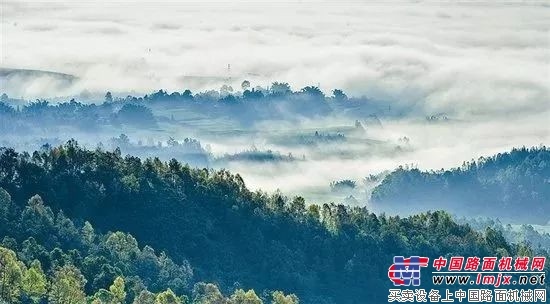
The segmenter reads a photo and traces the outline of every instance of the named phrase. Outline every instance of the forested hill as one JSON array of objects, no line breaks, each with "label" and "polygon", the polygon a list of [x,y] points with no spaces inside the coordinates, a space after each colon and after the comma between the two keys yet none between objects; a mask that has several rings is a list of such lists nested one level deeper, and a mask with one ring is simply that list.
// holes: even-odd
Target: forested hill
[{"label": "forested hill", "polygon": [[[26,238],[32,236],[45,247],[61,244],[67,254],[77,257],[64,259],[61,265],[83,267],[90,290],[100,288],[108,289],[119,275],[138,276],[158,292],[180,286],[179,292],[194,300],[194,282],[215,282],[224,293],[228,294],[239,288],[256,290],[260,294],[270,294],[271,289],[297,294],[302,303],[364,303],[366,298],[371,303],[385,303],[391,282],[387,279],[387,270],[395,255],[422,255],[432,257],[449,254],[471,256],[515,255],[520,247],[508,244],[499,233],[491,229],[481,234],[466,226],[456,224],[448,214],[439,211],[405,218],[377,216],[363,208],[331,204],[307,206],[302,198],[287,199],[278,192],[272,195],[249,191],[239,176],[228,172],[193,169],[174,160],[166,163],[156,159],[141,159],[130,156],[123,157],[117,149],[113,152],[84,150],[73,140],[65,145],[28,154],[5,148],[0,151],[0,185],[10,196],[10,214],[21,214],[20,220],[24,225],[1,225],[9,237],[4,246],[19,251],[18,257],[32,267]],[[64,236],[52,240],[48,228],[53,220],[60,227],[71,227],[66,218],[78,223],[89,221],[97,234],[105,235],[106,241],[97,245],[101,250],[96,259],[79,260],[79,250],[71,253],[71,247],[78,248],[79,244],[63,240]],[[171,259],[169,270],[161,270],[101,257],[102,254],[124,255],[129,247],[130,258],[139,261],[145,253],[150,261]],[[165,257],[137,247],[138,242],[167,253]],[[114,246],[108,231],[124,231],[114,239],[120,241],[120,246]],[[22,215],[38,208],[39,220]],[[192,303],[225,303],[202,297]],[[198,285],[199,294],[204,293],[205,285]],[[54,276],[62,269],[53,267]],[[275,304],[294,303],[274,300]],[[181,278],[174,283],[173,275]],[[81,250],[80,257],[88,254]],[[51,214],[59,214],[55,220]],[[140,272],[132,272],[137,267]]]},{"label": "forested hill", "polygon": [[519,223],[545,224],[550,221],[550,151],[546,146],[535,148],[526,148],[514,149],[508,152],[466,163],[460,168],[448,170],[425,172],[415,169],[408,169],[400,168],[388,175],[372,193],[372,199],[373,203],[384,207],[413,210],[442,209],[464,216],[479,215],[504,219]]},{"label": "forested hill", "polygon": [[60,211],[55,214],[38,195],[31,197],[25,209],[14,206],[10,196],[4,189],[0,188],[0,232],[2,236],[0,250],[0,303],[69,303],[80,304],[87,303],[100,304],[104,303],[163,304],[177,304],[200,303],[205,298],[217,303],[235,304],[246,303],[263,304],[260,296],[281,304],[296,304],[298,300],[295,295],[286,295],[279,291],[258,296],[255,291],[238,289],[230,296],[224,296],[215,284],[195,281],[193,275],[193,270],[187,261],[175,262],[164,253],[157,252],[150,246],[140,247],[136,239],[130,234],[119,232],[99,234],[90,223],[76,224]]}]

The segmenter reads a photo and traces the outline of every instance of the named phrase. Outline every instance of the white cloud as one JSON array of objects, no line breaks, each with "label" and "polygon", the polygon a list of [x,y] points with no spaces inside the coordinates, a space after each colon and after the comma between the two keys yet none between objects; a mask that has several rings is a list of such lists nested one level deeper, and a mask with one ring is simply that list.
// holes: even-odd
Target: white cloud
[{"label": "white cloud", "polygon": [[[483,4],[419,3],[307,2],[300,3],[282,2],[217,1],[213,2],[166,2],[158,3],[137,1],[115,2],[94,1],[20,2],[3,1],[1,67],[48,70],[74,74],[81,80],[66,90],[48,91],[48,85],[4,81],[0,89],[16,96],[31,97],[74,94],[83,90],[148,92],[156,89],[181,90],[187,86],[180,76],[227,76],[227,63],[232,65],[231,73],[236,83],[245,78],[264,86],[275,80],[289,81],[295,88],[319,83],[325,91],[339,86],[354,95],[364,95],[420,105],[428,112],[444,111],[461,115],[514,111],[538,111],[549,108],[550,84],[550,24],[547,6],[536,4],[495,3]],[[194,90],[203,90],[207,87],[195,85]]]}]

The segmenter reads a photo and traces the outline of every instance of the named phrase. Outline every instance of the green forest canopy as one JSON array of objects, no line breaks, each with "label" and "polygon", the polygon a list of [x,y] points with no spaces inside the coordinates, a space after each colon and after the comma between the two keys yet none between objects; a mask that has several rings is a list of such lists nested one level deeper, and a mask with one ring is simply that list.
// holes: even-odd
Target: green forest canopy
[{"label": "green forest canopy", "polygon": [[[82,148],[73,140],[64,145],[27,154],[5,148],[0,151],[0,186],[11,196],[7,209],[7,225],[3,224],[4,246],[18,252],[17,257],[28,269],[36,258],[47,271],[50,278],[64,267],[76,267],[84,277],[85,294],[89,296],[104,288],[105,294],[120,275],[128,286],[133,284],[158,293],[169,289],[198,303],[219,303],[196,300],[198,290],[220,289],[222,293],[234,295],[253,288],[264,300],[279,303],[275,298],[294,300],[294,296],[276,295],[269,290],[281,290],[298,296],[303,303],[358,303],[367,298],[379,303],[387,301],[387,269],[394,255],[422,255],[432,257],[443,255],[484,256],[525,254],[528,248],[507,243],[501,233],[492,229],[479,234],[468,226],[456,224],[445,212],[431,212],[404,218],[373,214],[365,208],[331,204],[307,205],[301,197],[287,198],[280,193],[252,192],[246,188],[241,177],[222,170],[193,169],[174,160],[163,162],[156,158],[142,160],[128,155],[124,157],[117,151],[89,150]],[[42,255],[25,256],[29,243],[38,248]],[[85,230],[97,235],[94,245],[81,244],[87,239]],[[145,258],[151,260],[151,264],[139,262]],[[140,248],[138,242],[149,246]]]},{"label": "green forest canopy", "polygon": [[286,295],[279,291],[261,294],[262,299],[252,290],[245,291],[238,288],[229,296],[224,296],[215,284],[200,282],[193,283],[193,271],[187,262],[177,264],[164,253],[156,253],[154,249],[148,246],[140,248],[137,241],[132,235],[121,232],[110,232],[104,235],[97,233],[91,224],[87,221],[81,226],[77,225],[60,211],[55,215],[50,207],[45,205],[40,196],[32,196],[23,210],[14,206],[10,196],[4,189],[0,188],[0,234],[5,235],[0,246],[0,299],[10,303],[39,303],[45,300],[49,303],[153,303],[157,304],[166,303],[204,303],[237,304],[254,303],[259,304],[264,303],[295,304],[299,302],[295,295]]}]

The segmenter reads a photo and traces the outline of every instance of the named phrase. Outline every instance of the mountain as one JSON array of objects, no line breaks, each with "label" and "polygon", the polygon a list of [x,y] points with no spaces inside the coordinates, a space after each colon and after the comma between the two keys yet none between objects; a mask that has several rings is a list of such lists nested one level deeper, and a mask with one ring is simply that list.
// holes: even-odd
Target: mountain
[{"label": "mountain", "polygon": [[[9,148],[0,149],[0,185],[10,197],[12,214],[21,214],[20,225],[1,225],[8,235],[15,235],[11,248],[21,248],[25,238],[31,236],[48,249],[59,243],[51,229],[42,230],[44,226],[71,227],[66,218],[78,224],[88,220],[95,233],[106,236],[105,246],[111,248],[109,253],[135,260],[126,264],[111,260],[89,260],[87,266],[102,269],[106,267],[113,274],[134,276],[133,267],[142,268],[140,257],[146,252],[154,261],[152,249],[140,248],[137,244],[146,244],[156,252],[164,252],[166,257],[155,255],[157,260],[171,258],[176,271],[167,271],[156,281],[155,269],[142,269],[139,277],[159,290],[173,288],[171,275],[180,273],[178,282],[182,288],[177,290],[195,303],[225,303],[196,298],[217,285],[224,294],[250,289],[281,299],[271,303],[294,303],[293,296],[275,295],[269,291],[280,290],[297,295],[302,303],[360,303],[367,299],[372,303],[386,303],[388,288],[392,286],[386,275],[395,255],[424,255],[432,258],[448,254],[467,256],[515,255],[523,247],[507,243],[499,232],[492,229],[480,233],[465,225],[459,225],[445,212],[431,212],[404,218],[373,214],[365,208],[331,204],[307,205],[301,197],[287,198],[280,193],[269,194],[249,191],[240,176],[221,170],[193,169],[174,160],[163,162],[156,158],[142,159],[128,155],[123,157],[119,151],[88,150],[80,147],[74,140],[64,145],[30,153],[19,153]],[[33,212],[49,219],[33,220],[28,226],[22,217],[29,210],[46,202],[50,210]],[[120,231],[115,238],[122,240],[120,245],[109,246],[110,231]],[[113,275],[88,288],[109,288]],[[67,242],[64,251],[79,248],[79,243]],[[95,273],[86,277],[87,282],[99,282]],[[74,265],[73,259],[66,259],[63,265]],[[122,270],[117,272],[104,264]],[[271,296],[263,296],[267,304]],[[209,285],[199,282],[214,282]],[[76,230],[85,228],[82,224]],[[20,255],[27,254],[20,249]]]},{"label": "mountain", "polygon": [[464,163],[462,167],[448,170],[434,171],[421,171],[417,169],[400,168],[385,177],[381,183],[373,190],[371,198],[374,205],[390,209],[412,212],[420,210],[437,210],[444,209],[461,216],[480,216],[495,217],[516,223],[545,224],[550,221],[550,150],[544,146],[539,147],[514,149],[508,152],[470,162]]},{"label": "mountain", "polygon": [[63,95],[66,91],[79,81],[78,77],[70,74],[49,71],[25,69],[20,69],[0,68],[0,94],[6,94],[18,98],[31,98],[39,96],[48,95],[52,92],[56,92]]},{"label": "mountain", "polygon": [[19,78],[27,78],[29,79],[43,77],[50,77],[59,80],[66,81],[67,83],[71,83],[79,78],[75,76],[70,74],[48,71],[39,70],[23,69],[18,69],[0,68],[0,79],[6,79],[18,77]]}]

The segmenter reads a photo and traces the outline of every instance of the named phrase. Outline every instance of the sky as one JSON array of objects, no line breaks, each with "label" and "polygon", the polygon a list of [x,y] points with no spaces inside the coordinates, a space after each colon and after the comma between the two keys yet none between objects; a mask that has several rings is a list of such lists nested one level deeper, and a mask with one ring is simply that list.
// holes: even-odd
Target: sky
[{"label": "sky", "polygon": [[2,78],[0,90],[11,96],[29,98],[76,95],[84,91],[103,93],[107,91],[146,93],[160,89],[183,91],[187,87],[197,91],[219,88],[229,77],[236,88],[245,79],[264,87],[275,81],[288,81],[295,90],[307,85],[317,85],[328,94],[334,88],[342,88],[350,95],[367,97],[412,104],[428,113],[448,113],[461,117],[539,113],[550,108],[550,5],[540,2],[457,2],[277,1],[218,1],[145,2],[141,1],[1,1],[1,68],[53,71],[77,76],[78,80],[68,85],[51,76]]}]

